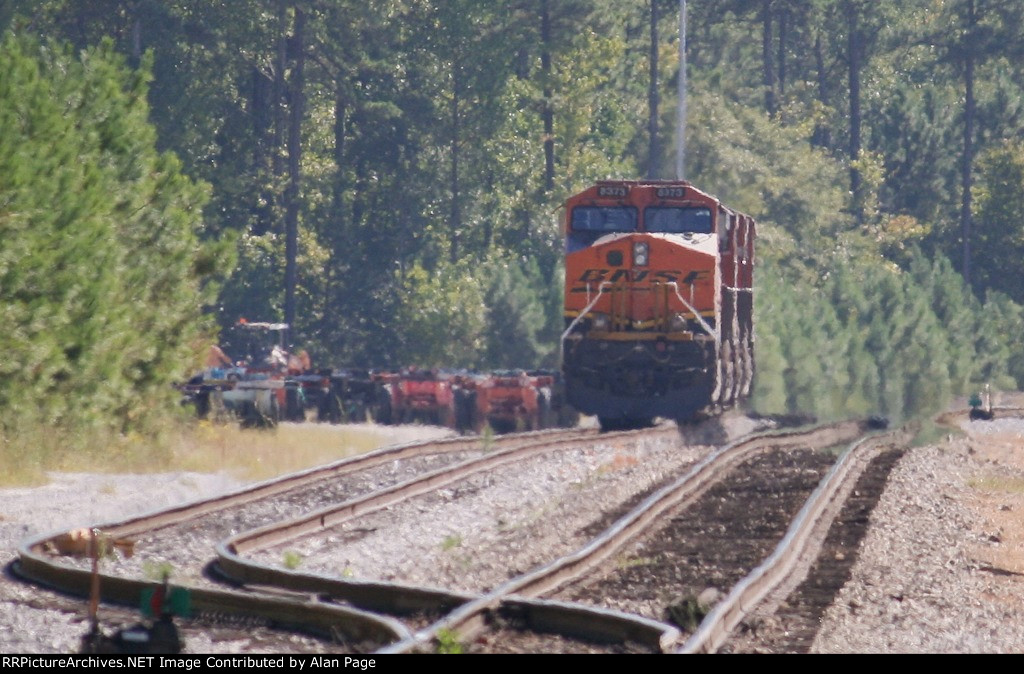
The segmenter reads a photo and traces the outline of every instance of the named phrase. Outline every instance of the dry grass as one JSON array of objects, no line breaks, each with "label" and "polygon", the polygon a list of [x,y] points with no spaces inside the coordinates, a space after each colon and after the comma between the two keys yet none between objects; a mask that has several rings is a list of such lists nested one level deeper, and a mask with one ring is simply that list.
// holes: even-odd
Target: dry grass
[{"label": "dry grass", "polygon": [[968,480],[968,485],[977,490],[984,492],[988,492],[996,495],[1000,493],[1024,495],[1024,477],[997,476],[993,475]]},{"label": "dry grass", "polygon": [[216,425],[201,421],[190,433],[183,434],[172,449],[174,469],[201,472],[214,472],[225,470],[243,480],[262,480],[370,451],[390,443],[386,436],[374,431],[355,427],[308,424],[282,424],[271,430],[244,430],[235,425]]},{"label": "dry grass", "polygon": [[146,473],[170,471],[227,472],[244,481],[262,480],[369,451],[396,441],[387,434],[371,427],[306,424],[282,424],[272,430],[242,430],[235,424],[213,424],[189,419],[169,426],[163,432],[148,438],[135,434],[112,436],[107,433],[62,433],[53,429],[23,428],[15,434],[0,437],[0,486],[31,486],[47,483],[47,472]]}]

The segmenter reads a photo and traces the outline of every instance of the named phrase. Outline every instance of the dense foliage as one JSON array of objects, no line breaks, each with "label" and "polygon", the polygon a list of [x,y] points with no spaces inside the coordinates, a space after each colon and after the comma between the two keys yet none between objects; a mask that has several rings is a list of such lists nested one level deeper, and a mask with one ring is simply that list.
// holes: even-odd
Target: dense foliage
[{"label": "dense foliage", "polygon": [[67,428],[95,426],[126,429],[163,415],[170,401],[168,382],[192,359],[192,342],[202,329],[203,279],[208,276],[218,252],[217,245],[201,245],[196,235],[208,190],[182,174],[180,162],[170,153],[158,153],[147,101],[148,62],[131,72],[107,40],[75,57],[65,47],[9,37],[0,48],[0,271],[0,401],[0,440],[15,428],[36,423]]},{"label": "dense foliage", "polygon": [[[4,3],[0,29],[73,45],[81,60],[58,47],[27,55],[23,41],[5,42],[4,113],[38,120],[31,146],[4,131],[4,193],[17,183],[25,208],[3,202],[2,278],[30,275],[1,288],[3,313],[20,357],[0,366],[26,381],[0,392],[0,408],[68,393],[46,416],[71,415],[95,386],[108,410],[131,417],[139,389],[183,367],[182,339],[199,327],[195,290],[214,259],[196,244],[230,235],[238,255],[209,310],[223,328],[241,317],[292,323],[292,339],[325,365],[533,366],[557,362],[560,205],[567,195],[602,177],[672,177],[678,40],[677,0],[444,0],[42,0]],[[689,5],[686,176],[760,222],[757,404],[766,411],[921,413],[986,382],[1024,385],[1024,363],[1011,339],[1021,327],[1024,183],[1023,4],[998,0],[707,0]],[[56,249],[48,242],[67,236],[76,243]],[[208,202],[192,180],[210,184]],[[168,259],[156,274],[147,261]],[[115,51],[137,70],[121,69]]]}]

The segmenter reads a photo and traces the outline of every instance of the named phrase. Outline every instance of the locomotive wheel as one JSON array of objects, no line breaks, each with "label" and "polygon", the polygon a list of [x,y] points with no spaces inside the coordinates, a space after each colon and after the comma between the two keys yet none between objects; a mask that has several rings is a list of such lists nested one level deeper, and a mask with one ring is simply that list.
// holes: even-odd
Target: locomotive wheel
[{"label": "locomotive wheel", "polygon": [[524,420],[518,420],[514,421],[506,419],[491,419],[487,421],[493,431],[493,432],[499,434],[514,433],[524,429],[518,428],[519,424],[516,422]]},{"label": "locomotive wheel", "polygon": [[303,394],[301,390],[297,388],[287,388],[285,394],[285,409],[284,418],[289,421],[304,421],[304,409]]},{"label": "locomotive wheel", "polygon": [[484,435],[485,429],[490,428],[489,422],[485,415],[478,410],[474,410],[472,421],[472,428],[477,434]]},{"label": "locomotive wheel", "polygon": [[557,418],[557,423],[559,427],[566,428],[571,428],[576,427],[579,423],[580,415],[574,408],[567,403],[563,401],[558,409]]},{"label": "locomotive wheel", "polygon": [[322,396],[318,410],[318,421],[334,424],[342,423],[342,408],[340,400],[332,387]]},{"label": "locomotive wheel", "polygon": [[748,334],[744,344],[744,350],[745,362],[743,394],[744,397],[749,397],[752,390],[755,369],[754,350],[752,335]]},{"label": "locomotive wheel", "polygon": [[365,404],[361,401],[355,401],[351,403],[345,416],[348,423],[361,423],[367,421],[367,409]]},{"label": "locomotive wheel", "polygon": [[218,423],[228,423],[235,417],[225,406],[223,398],[223,392],[219,390],[213,390],[208,394],[209,410],[209,418]]},{"label": "locomotive wheel", "polygon": [[242,428],[255,428],[260,426],[261,416],[257,410],[255,404],[250,401],[245,401],[240,404],[237,410],[237,413],[240,419],[240,424]]},{"label": "locomotive wheel", "polygon": [[260,428],[271,429],[276,427],[281,418],[281,410],[276,395],[270,395],[266,412],[259,411],[258,406],[254,405],[253,409],[256,413],[257,417],[256,426]]},{"label": "locomotive wheel", "polygon": [[473,430],[474,419],[474,415],[476,404],[476,392],[462,389],[458,389],[455,394],[456,430],[460,433],[465,433]]}]

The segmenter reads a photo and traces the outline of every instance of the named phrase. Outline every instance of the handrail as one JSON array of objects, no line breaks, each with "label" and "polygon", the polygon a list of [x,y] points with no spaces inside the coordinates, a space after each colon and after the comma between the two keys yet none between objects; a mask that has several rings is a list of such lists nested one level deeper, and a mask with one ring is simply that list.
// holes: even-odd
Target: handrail
[{"label": "handrail", "polygon": [[717,346],[720,342],[720,336],[717,330],[713,328],[705,321],[701,315],[681,294],[677,282],[670,282],[666,284],[674,289],[676,296],[679,300],[693,315],[705,332],[714,339]]},{"label": "handrail", "polygon": [[602,281],[599,286],[597,294],[577,316],[566,329],[561,336],[559,344],[560,348],[560,362],[564,362],[564,342],[566,338],[576,326],[593,308],[604,292],[605,288],[612,284],[608,281]]}]

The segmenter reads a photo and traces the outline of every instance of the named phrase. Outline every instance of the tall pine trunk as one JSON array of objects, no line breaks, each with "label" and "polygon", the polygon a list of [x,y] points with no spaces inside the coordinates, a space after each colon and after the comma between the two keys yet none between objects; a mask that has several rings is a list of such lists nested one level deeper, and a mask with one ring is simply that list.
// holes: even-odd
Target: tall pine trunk
[{"label": "tall pine trunk", "polygon": [[551,22],[549,0],[541,0],[541,63],[543,86],[543,114],[545,167],[544,186],[546,191],[551,191],[554,187],[555,158],[554,151],[553,92],[551,82],[552,77],[551,70],[552,63],[551,56]]},{"label": "tall pine trunk", "polygon": [[971,42],[971,38],[975,31],[978,19],[974,0],[967,0],[967,24],[962,44],[964,59],[964,81],[965,91],[963,141],[963,152],[961,166],[961,198],[960,219],[963,257],[962,272],[967,285],[971,285],[971,276],[972,198],[971,194],[974,147],[973,141],[976,110],[976,103],[974,95],[974,73],[975,65]]},{"label": "tall pine trunk", "polygon": [[458,57],[454,57],[451,64],[452,94],[450,109],[451,121],[450,156],[450,187],[451,195],[450,218],[450,247],[449,252],[450,262],[455,263],[458,259],[460,243],[461,221],[459,169],[460,153],[459,145],[461,132],[460,119],[460,82]]},{"label": "tall pine trunk", "polygon": [[762,59],[763,81],[765,101],[765,109],[770,116],[774,116],[776,111],[774,69],[772,61],[772,12],[771,8],[772,0],[762,0]]},{"label": "tall pine trunk", "polygon": [[850,190],[852,198],[852,209],[857,225],[863,224],[863,199],[861,173],[854,163],[859,159],[861,150],[861,128],[862,122],[860,92],[861,59],[862,51],[861,38],[858,20],[858,10],[854,2],[846,2],[848,49],[849,129]]},{"label": "tall pine trunk", "polygon": [[650,42],[649,65],[650,70],[649,85],[649,118],[648,122],[649,142],[648,170],[647,177],[652,180],[657,177],[660,152],[658,132],[658,111],[660,102],[658,86],[658,29],[657,0],[650,0]]},{"label": "tall pine trunk", "polygon": [[288,185],[286,191],[285,244],[285,301],[284,305],[285,321],[293,332],[296,316],[298,218],[300,206],[301,156],[301,129],[304,112],[304,47],[305,13],[299,6],[294,7],[294,59],[289,86],[288,166]]}]

